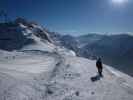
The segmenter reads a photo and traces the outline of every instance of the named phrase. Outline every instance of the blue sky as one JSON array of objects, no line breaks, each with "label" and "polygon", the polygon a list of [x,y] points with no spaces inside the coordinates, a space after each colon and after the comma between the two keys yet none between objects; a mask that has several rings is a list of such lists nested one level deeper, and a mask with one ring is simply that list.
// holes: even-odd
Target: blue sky
[{"label": "blue sky", "polygon": [[132,32],[133,34],[133,2],[132,0],[128,0],[128,2],[121,4],[113,3],[112,0],[0,0],[0,10],[4,9],[7,12],[10,19],[13,19],[19,16],[21,16],[27,18],[27,19],[35,21],[49,29],[49,30],[58,32],[64,34],[68,34],[77,35],[86,34],[91,32],[104,33],[118,33],[123,32],[121,33],[128,32]]}]

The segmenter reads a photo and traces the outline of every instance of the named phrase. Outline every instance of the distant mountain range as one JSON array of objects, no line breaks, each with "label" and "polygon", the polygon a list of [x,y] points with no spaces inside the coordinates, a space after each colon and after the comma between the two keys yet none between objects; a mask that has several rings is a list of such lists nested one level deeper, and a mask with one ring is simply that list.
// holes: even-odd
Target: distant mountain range
[{"label": "distant mountain range", "polygon": [[38,48],[38,46],[36,45],[35,47],[35,44],[40,44],[39,48],[44,46],[43,42],[47,42],[50,43],[75,51],[78,56],[81,56],[90,59],[95,59],[98,57],[102,57],[103,63],[110,65],[132,76],[133,76],[133,36],[127,34],[113,35],[109,35],[89,34],[76,37],[69,35],[62,35],[58,33],[54,32],[51,32],[44,28],[40,26],[34,22],[27,21],[26,19],[21,18],[17,18],[16,20],[11,22],[5,23],[0,23],[0,49],[11,51],[14,50],[19,50],[23,48],[32,44],[33,44],[32,47],[34,46],[34,48]]}]

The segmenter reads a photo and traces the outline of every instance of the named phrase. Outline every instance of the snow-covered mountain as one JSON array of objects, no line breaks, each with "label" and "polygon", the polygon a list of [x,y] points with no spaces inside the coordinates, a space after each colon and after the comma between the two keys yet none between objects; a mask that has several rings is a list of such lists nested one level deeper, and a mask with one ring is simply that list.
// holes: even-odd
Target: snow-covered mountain
[{"label": "snow-covered mountain", "polygon": [[40,26],[34,23],[26,21],[25,19],[21,18],[17,18],[16,20],[8,23],[1,23],[0,26],[0,49],[6,50],[10,50],[21,49],[26,46],[30,45],[34,45],[38,44],[41,45],[45,44],[43,42],[51,43],[52,42],[49,37],[49,34]]},{"label": "snow-covered mountain", "polygon": [[97,74],[97,70],[95,66],[95,60],[89,60],[81,57],[77,57],[75,53],[71,50],[70,50],[58,45],[62,42],[59,40],[58,34],[47,31],[38,25],[34,23],[28,22],[23,19],[15,20],[15,24],[14,26],[14,22],[10,23],[2,24],[0,26],[0,37],[2,37],[0,43],[0,84],[0,100],[133,100],[133,78],[123,73],[116,70],[109,66],[104,65],[103,75],[104,75],[101,79]]}]

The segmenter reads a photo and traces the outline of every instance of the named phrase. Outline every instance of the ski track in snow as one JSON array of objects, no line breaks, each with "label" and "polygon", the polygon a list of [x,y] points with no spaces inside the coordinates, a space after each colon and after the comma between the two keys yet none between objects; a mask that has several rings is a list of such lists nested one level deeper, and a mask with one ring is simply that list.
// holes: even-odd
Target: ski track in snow
[{"label": "ski track in snow", "polygon": [[[39,85],[36,79],[41,73],[45,73],[49,74],[50,70],[51,72],[52,70],[58,61],[58,60],[54,54],[44,54],[43,56],[33,55],[29,55],[25,57],[25,56],[23,57],[19,56],[14,59],[7,58],[9,59],[7,60],[2,60],[2,62],[0,62],[0,74],[3,75],[4,78],[0,79],[3,81],[3,80],[8,82],[3,82],[3,84],[7,84],[6,88],[7,87],[8,88],[3,90],[7,92],[5,94],[5,92],[0,95],[0,100],[16,100],[14,99],[18,100],[22,98],[28,100],[30,100],[28,95],[28,90],[27,93],[24,89],[26,88],[27,90],[28,88],[32,90],[29,90],[31,93],[37,90],[35,85]],[[19,92],[24,95],[17,96],[20,98],[15,97],[15,91],[19,93]],[[36,100],[34,96],[34,95],[38,95],[37,94],[33,94],[33,97],[31,96],[30,98],[34,98],[32,99]],[[6,78],[11,77],[10,80],[6,79]],[[45,81],[47,79],[46,75],[45,77]],[[9,93],[14,93],[14,95],[12,94]],[[0,86],[2,87],[2,83]],[[9,80],[9,85],[8,83]],[[39,88],[38,86],[37,88]],[[24,87],[23,86],[24,84]]]}]

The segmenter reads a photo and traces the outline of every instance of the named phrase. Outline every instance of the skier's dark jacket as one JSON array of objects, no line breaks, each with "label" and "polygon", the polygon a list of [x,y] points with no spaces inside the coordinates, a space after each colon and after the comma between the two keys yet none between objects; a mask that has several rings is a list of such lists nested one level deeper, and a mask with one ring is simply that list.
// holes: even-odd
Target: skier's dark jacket
[{"label": "skier's dark jacket", "polygon": [[98,69],[102,69],[103,68],[102,63],[102,62],[99,58],[96,63],[96,65]]}]

